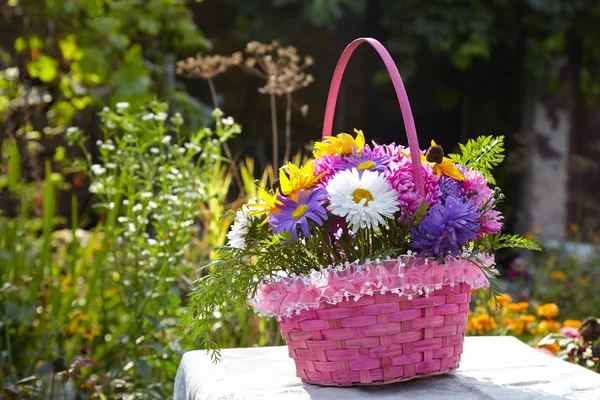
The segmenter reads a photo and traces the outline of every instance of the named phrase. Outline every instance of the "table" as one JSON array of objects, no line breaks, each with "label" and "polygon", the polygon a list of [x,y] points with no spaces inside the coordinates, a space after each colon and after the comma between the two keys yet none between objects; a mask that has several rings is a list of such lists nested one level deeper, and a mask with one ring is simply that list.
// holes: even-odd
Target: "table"
[{"label": "table", "polygon": [[600,399],[600,375],[573,364],[562,361],[534,349],[511,337],[466,337],[460,368],[453,373],[382,386],[334,387],[322,387],[304,383],[295,376],[294,361],[288,357],[286,346],[275,347],[228,349],[223,350],[221,363],[213,364],[205,351],[192,351],[184,354],[177,373],[174,396],[176,400],[223,399],[340,399],[433,399],[437,400],[454,399],[466,400],[485,399],[515,400],[520,399]]}]

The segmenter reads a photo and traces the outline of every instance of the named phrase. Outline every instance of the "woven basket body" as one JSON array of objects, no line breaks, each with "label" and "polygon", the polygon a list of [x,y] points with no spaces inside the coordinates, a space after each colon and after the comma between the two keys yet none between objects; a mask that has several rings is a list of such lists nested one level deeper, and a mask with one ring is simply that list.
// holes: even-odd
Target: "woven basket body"
[{"label": "woven basket body", "polygon": [[282,318],[280,324],[282,335],[287,343],[290,357],[295,360],[297,375],[305,382],[322,385],[341,386],[385,384],[450,372],[458,367],[463,347],[464,335],[466,331],[471,289],[466,283],[452,287],[447,286],[433,292],[427,297],[416,294],[411,301],[390,292],[383,294],[377,293],[372,296],[365,296],[356,301],[351,298],[335,305],[322,304],[316,309],[306,310],[297,315]]}]

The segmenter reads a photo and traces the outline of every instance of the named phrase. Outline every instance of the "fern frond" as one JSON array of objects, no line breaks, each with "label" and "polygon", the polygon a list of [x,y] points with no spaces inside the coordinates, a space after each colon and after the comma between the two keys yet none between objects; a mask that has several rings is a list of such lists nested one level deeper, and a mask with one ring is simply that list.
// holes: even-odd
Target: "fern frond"
[{"label": "fern frond", "polygon": [[489,249],[495,250],[505,248],[522,248],[535,251],[541,251],[539,245],[534,242],[519,235],[511,234],[496,234],[488,237],[489,243]]},{"label": "fern frond", "polygon": [[504,136],[492,137],[494,136],[481,136],[476,139],[469,139],[466,144],[460,144],[461,154],[450,154],[448,155],[452,160],[469,168],[480,172],[488,179],[491,184],[495,184],[495,180],[490,171],[502,162],[505,156],[503,155],[504,149]]}]

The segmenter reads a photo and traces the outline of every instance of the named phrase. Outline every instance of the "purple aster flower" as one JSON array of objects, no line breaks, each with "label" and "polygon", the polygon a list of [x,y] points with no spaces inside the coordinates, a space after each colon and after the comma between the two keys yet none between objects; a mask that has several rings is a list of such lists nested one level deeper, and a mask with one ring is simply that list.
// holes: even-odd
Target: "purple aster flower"
[{"label": "purple aster flower", "polygon": [[448,197],[463,198],[461,191],[462,187],[460,182],[452,178],[445,175],[443,175],[439,180],[440,196],[444,202]]},{"label": "purple aster flower", "polygon": [[368,151],[367,148],[363,149],[362,155],[359,155],[353,146],[353,157],[347,159],[347,164],[340,164],[337,168],[341,170],[357,168],[361,172],[367,170],[382,173],[388,171],[388,167],[392,159],[388,154],[382,154],[378,155],[372,151]]},{"label": "purple aster flower", "polygon": [[311,220],[320,226],[327,217],[327,212],[323,205],[323,200],[327,197],[327,192],[321,189],[317,189],[312,191],[303,190],[299,192],[298,201],[287,198],[281,196],[277,196],[279,213],[270,215],[269,224],[273,229],[273,231],[276,235],[285,231],[290,231],[295,240],[299,240],[298,227],[300,227],[304,237],[309,237],[310,235],[308,220]]},{"label": "purple aster flower", "polygon": [[454,197],[448,197],[444,204],[440,203],[435,205],[431,208],[428,216],[417,226],[411,229],[410,235],[411,237],[410,245],[420,250],[419,256],[427,257],[434,256],[441,260],[448,255],[459,256],[459,246],[465,245],[474,238],[480,228],[479,219],[480,215],[477,213],[472,201],[463,202],[462,199]]}]

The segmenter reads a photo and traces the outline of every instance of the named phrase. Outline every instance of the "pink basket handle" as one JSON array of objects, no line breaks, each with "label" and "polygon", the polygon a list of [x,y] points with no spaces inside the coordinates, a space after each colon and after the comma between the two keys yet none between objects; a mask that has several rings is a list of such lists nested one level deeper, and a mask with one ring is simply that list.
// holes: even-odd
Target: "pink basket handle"
[{"label": "pink basket handle", "polygon": [[322,136],[323,141],[326,137],[331,136],[336,104],[341,81],[345,68],[353,52],[361,43],[366,42],[370,44],[378,52],[386,67],[390,76],[397,95],[403,117],[409,145],[413,169],[413,174],[415,185],[420,196],[424,197],[424,188],[421,165],[421,156],[416,129],[411,109],[405,88],[398,70],[394,62],[389,53],[381,43],[375,39],[371,38],[358,38],[350,43],[343,52],[339,60],[334,73],[330,87],[327,101]]}]

